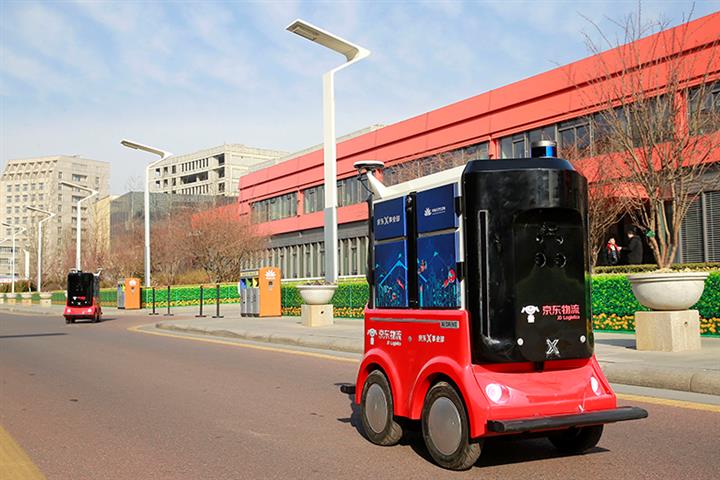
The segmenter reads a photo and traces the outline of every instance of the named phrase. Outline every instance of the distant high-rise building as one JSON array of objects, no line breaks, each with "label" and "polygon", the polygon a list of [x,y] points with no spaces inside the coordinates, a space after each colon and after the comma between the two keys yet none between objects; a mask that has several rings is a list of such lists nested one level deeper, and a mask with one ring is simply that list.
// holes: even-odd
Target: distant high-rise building
[{"label": "distant high-rise building", "polygon": [[151,173],[150,192],[157,192],[190,195],[220,195],[234,197],[238,196],[238,182],[240,177],[249,171],[255,165],[271,161],[285,156],[288,152],[250,147],[238,144],[227,144],[188,154],[173,156],[157,164]]},{"label": "distant high-rise building", "polygon": [[[89,194],[85,191],[61,185],[60,181],[66,181],[99,191],[100,194],[82,205],[82,229],[86,231],[89,220],[88,212],[97,199],[107,196],[110,172],[110,163],[78,157],[77,155],[60,155],[35,158],[9,160],[0,179],[0,219],[16,228],[23,227],[26,231],[16,235],[16,277],[23,276],[22,249],[29,249],[35,238],[29,238],[28,233],[33,233],[40,218],[37,213],[30,211],[26,207],[31,206],[55,213],[56,217],[44,224],[44,252],[51,256],[63,242],[74,239],[77,214],[77,201]],[[0,278],[9,279],[12,271],[10,239],[14,228],[2,227],[3,238],[8,238],[0,252]]]}]

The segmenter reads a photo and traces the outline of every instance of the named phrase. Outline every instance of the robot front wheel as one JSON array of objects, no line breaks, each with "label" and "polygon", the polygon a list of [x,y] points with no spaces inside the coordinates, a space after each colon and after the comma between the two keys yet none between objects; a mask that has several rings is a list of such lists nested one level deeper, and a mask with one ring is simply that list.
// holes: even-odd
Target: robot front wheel
[{"label": "robot front wheel", "polygon": [[446,382],[440,381],[430,388],[425,399],[421,418],[423,437],[427,448],[434,461],[443,468],[454,470],[466,470],[472,467],[479,458],[482,448],[482,440],[471,440],[469,434],[469,422],[463,401],[453,386]]},{"label": "robot front wheel", "polygon": [[403,433],[402,427],[395,420],[393,414],[393,400],[389,382],[381,370],[374,370],[368,376],[364,384],[361,400],[361,421],[366,435],[371,442],[383,446],[391,446],[397,444],[402,437]]}]

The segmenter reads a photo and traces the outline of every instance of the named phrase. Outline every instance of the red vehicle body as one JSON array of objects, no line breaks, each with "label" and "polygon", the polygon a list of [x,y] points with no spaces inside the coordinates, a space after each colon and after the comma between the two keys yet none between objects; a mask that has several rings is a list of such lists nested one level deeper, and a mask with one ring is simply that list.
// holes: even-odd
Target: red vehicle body
[{"label": "red vehicle body", "polygon": [[587,232],[587,183],[568,162],[554,157],[554,145],[541,146],[540,158],[468,162],[467,166],[390,187],[384,187],[369,171],[366,178],[379,198],[370,203],[369,302],[365,312],[365,352],[354,386],[342,388],[359,404],[364,432],[373,443],[391,446],[399,441],[406,421],[420,421],[428,451],[437,464],[454,471],[470,468],[479,457],[483,439],[504,434],[541,433],[563,452],[579,453],[595,446],[600,439],[604,424],[647,417],[647,411],[633,407],[617,407],[616,398],[594,356]]},{"label": "red vehicle body", "polygon": [[102,309],[100,299],[100,294],[99,275],[87,272],[74,271],[69,273],[66,304],[63,314],[67,323],[75,323],[76,320],[83,319],[91,320],[94,324],[102,320]]},{"label": "red vehicle body", "polygon": [[[543,370],[537,372],[531,362],[477,365],[471,362],[469,318],[465,311],[437,311],[385,310],[366,310],[366,330],[402,332],[401,346],[388,346],[389,341],[376,337],[372,345],[370,335],[365,337],[365,354],[359,370],[357,385],[362,386],[371,371],[380,368],[388,378],[392,389],[395,415],[419,421],[428,389],[440,379],[446,379],[458,388],[467,408],[471,437],[475,438],[503,434],[488,428],[488,422],[547,416],[575,414],[616,409],[616,400],[594,356],[587,359],[559,360],[545,362]],[[499,401],[492,402],[485,390],[490,383],[500,386],[501,394]],[[442,322],[457,322],[458,328],[441,328]],[[356,390],[356,403],[361,404],[362,387]],[[592,377],[598,382],[595,392]]]}]

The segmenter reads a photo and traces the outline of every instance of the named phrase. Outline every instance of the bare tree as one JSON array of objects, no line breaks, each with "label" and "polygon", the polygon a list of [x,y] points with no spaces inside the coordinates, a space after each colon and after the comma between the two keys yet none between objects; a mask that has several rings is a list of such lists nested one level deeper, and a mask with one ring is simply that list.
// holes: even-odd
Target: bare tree
[{"label": "bare tree", "polygon": [[591,261],[593,268],[597,263],[599,255],[605,245],[609,229],[619,221],[628,206],[627,192],[623,191],[614,177],[598,162],[592,160],[591,153],[598,148],[591,140],[584,148],[565,148],[562,156],[573,164],[574,168],[586,177],[588,184],[588,202],[589,234]]},{"label": "bare tree", "polygon": [[120,279],[128,277],[142,277],[142,273],[144,269],[144,240],[142,222],[135,221],[125,232],[116,234],[112,241],[111,251],[109,255],[105,274],[105,278],[111,278]]},{"label": "bare tree", "polygon": [[186,210],[177,210],[167,218],[154,225],[151,233],[152,261],[153,270],[156,274],[153,278],[158,280],[160,284],[170,285],[175,284],[179,276],[192,267],[193,253],[189,248],[188,240],[191,232],[190,227],[190,212]]},{"label": "bare tree", "polygon": [[392,185],[435,173],[463,165],[473,158],[465,158],[462,150],[455,150],[448,152],[444,152],[433,155],[396,164],[384,170],[384,183],[388,185]]},{"label": "bare tree", "polygon": [[246,261],[253,259],[266,243],[266,238],[258,232],[257,226],[251,223],[248,218],[241,218],[238,214],[236,204],[199,213],[192,217],[192,227],[187,244],[189,247],[196,265],[206,271],[211,281],[216,282],[236,280],[239,272]]},{"label": "bare tree", "polygon": [[[624,38],[613,41],[594,23],[603,42],[597,43],[587,37],[587,42],[594,55],[601,77],[590,81],[591,102],[584,106],[589,109],[601,109],[594,117],[595,143],[606,156],[603,165],[615,179],[615,189],[630,193],[616,197],[624,200],[624,207],[634,223],[644,231],[659,268],[668,268],[673,262],[678,248],[681,225],[690,207],[700,193],[714,153],[720,146],[720,137],[715,133],[718,129],[718,97],[714,88],[720,74],[717,31],[709,40],[703,41],[697,30],[692,32],[688,21],[668,31],[662,22],[644,24],[639,11],[617,24],[624,30]],[[614,49],[610,52],[600,52],[607,47]],[[654,31],[658,34],[643,38]]]}]

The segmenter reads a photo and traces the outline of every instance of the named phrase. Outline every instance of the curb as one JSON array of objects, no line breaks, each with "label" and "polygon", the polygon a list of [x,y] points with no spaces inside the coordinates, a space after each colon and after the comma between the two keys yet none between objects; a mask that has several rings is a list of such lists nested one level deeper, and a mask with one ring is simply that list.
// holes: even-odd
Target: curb
[{"label": "curb", "polygon": [[325,350],[360,354],[364,353],[362,345],[358,341],[345,338],[321,336],[296,336],[284,334],[264,332],[235,330],[237,331],[207,329],[199,327],[182,327],[170,324],[156,323],[154,327],[163,330],[206,335],[220,337],[241,339],[266,343],[296,346]]},{"label": "curb", "polygon": [[720,396],[720,371],[702,369],[658,367],[599,361],[599,363],[609,382],[630,385],[675,390]]},{"label": "curb", "polygon": [[28,308],[19,308],[9,307],[11,308],[0,307],[0,312],[3,312],[15,315],[36,316],[57,316],[62,317],[62,311],[51,310],[52,307],[42,307],[38,306],[38,307],[34,309]]}]

